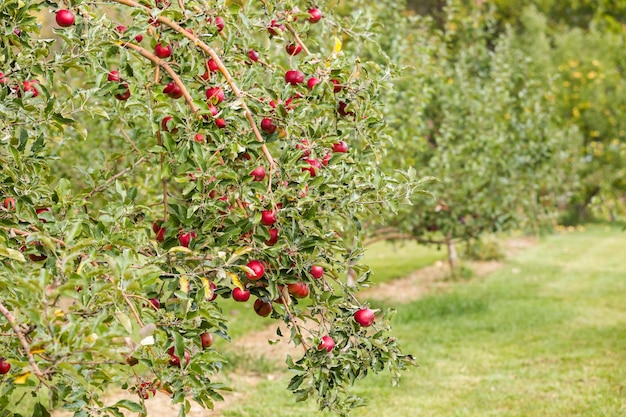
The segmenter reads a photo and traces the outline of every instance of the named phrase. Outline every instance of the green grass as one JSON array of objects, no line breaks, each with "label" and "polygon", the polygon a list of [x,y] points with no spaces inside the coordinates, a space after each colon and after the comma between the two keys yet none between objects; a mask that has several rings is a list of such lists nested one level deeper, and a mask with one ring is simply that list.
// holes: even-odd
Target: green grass
[{"label": "green grass", "polygon": [[[394,330],[407,352],[414,354],[420,367],[407,372],[399,389],[390,387],[388,375],[371,376],[357,385],[353,391],[370,399],[369,407],[354,411],[353,416],[385,417],[444,416],[526,416],[530,417],[585,416],[626,416],[626,233],[617,228],[595,227],[586,231],[552,236],[508,262],[504,268],[482,280],[458,283],[444,294],[430,296],[408,304],[399,305]],[[312,403],[296,404],[285,389],[288,379],[287,375],[276,381],[264,381],[248,392],[249,397],[228,407],[221,414],[226,417],[269,416],[276,417],[323,416]],[[396,263],[391,256],[387,262]]]},{"label": "green grass", "polygon": [[363,263],[369,266],[372,271],[372,281],[376,283],[382,283],[407,276],[416,270],[432,264],[438,260],[443,260],[446,256],[445,249],[438,250],[434,247],[430,246],[419,245],[413,242],[399,242],[395,243],[385,242],[378,242],[366,248],[366,254],[364,258]]}]

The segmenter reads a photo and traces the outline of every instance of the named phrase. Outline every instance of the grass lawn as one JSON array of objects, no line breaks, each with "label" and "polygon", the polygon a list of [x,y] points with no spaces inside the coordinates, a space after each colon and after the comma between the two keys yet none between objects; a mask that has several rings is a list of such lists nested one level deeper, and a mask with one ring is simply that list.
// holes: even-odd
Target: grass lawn
[{"label": "grass lawn", "polygon": [[[407,352],[413,353],[421,367],[407,372],[400,388],[390,388],[388,375],[372,376],[357,385],[353,391],[370,399],[369,407],[355,411],[352,415],[377,417],[460,416],[626,416],[626,233],[617,228],[594,227],[586,231],[552,236],[509,261],[505,267],[485,279],[455,284],[448,292],[397,306],[399,312],[395,320],[395,332]],[[289,375],[285,374],[281,379],[264,381],[247,391],[247,397],[222,411],[224,417],[276,417],[323,416],[312,402],[297,404],[285,389]],[[390,255],[387,262],[396,264],[396,259]]]}]

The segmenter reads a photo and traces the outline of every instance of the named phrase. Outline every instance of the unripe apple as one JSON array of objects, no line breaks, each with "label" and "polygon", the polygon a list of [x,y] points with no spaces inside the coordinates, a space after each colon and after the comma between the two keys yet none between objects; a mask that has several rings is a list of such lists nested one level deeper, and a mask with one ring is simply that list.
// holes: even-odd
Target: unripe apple
[{"label": "unripe apple", "polygon": [[7,374],[10,370],[11,366],[10,364],[5,358],[1,357],[0,360],[0,375],[2,375]]},{"label": "unripe apple", "polygon": [[261,299],[257,299],[254,304],[254,309],[255,311],[259,316],[266,317],[272,312],[273,308],[271,303],[266,302]]},{"label": "unripe apple", "polygon": [[311,276],[315,279],[319,279],[323,276],[324,272],[324,268],[322,266],[314,265],[312,265],[310,270]]},{"label": "unripe apple", "polygon": [[354,313],[354,318],[356,322],[360,325],[364,327],[368,327],[372,325],[375,320],[375,316],[373,311],[367,308],[364,308],[359,310]]},{"label": "unripe apple", "polygon": [[290,84],[294,86],[303,82],[304,80],[304,75],[301,71],[297,70],[290,70],[285,73],[285,82]]},{"label": "unripe apple", "polygon": [[258,62],[259,58],[259,55],[257,51],[252,49],[250,49],[247,54],[250,60],[254,62]]},{"label": "unripe apple", "polygon": [[307,284],[303,282],[300,282],[296,283],[288,284],[288,290],[290,294],[299,299],[307,297],[309,294],[309,289],[308,284]]},{"label": "unripe apple", "polygon": [[319,9],[315,8],[311,8],[308,12],[310,16],[308,20],[309,20],[310,23],[315,23],[319,22],[322,18],[322,13]]},{"label": "unripe apple", "polygon": [[339,142],[334,144],[333,147],[333,151],[337,153],[344,153],[348,152],[348,146],[346,142],[345,141],[341,141]]},{"label": "unripe apple", "polygon": [[272,134],[276,131],[277,127],[273,122],[274,121],[270,118],[263,118],[260,125],[262,130],[267,134]]},{"label": "unripe apple", "polygon": [[250,291],[246,290],[241,290],[240,288],[236,287],[235,287],[232,292],[232,296],[235,301],[240,302],[245,302],[249,300],[251,294]]},{"label": "unripe apple", "polygon": [[315,77],[308,78],[307,85],[309,89],[313,89],[315,85],[319,84],[321,81],[321,80]]},{"label": "unripe apple", "polygon": [[4,199],[3,204],[4,208],[10,211],[11,211],[15,210],[16,203],[14,198],[10,197],[8,197]]},{"label": "unripe apple", "polygon": [[271,36],[277,36],[280,32],[284,32],[285,28],[284,24],[279,24],[276,20],[272,20],[270,23],[269,27],[267,29]]},{"label": "unripe apple", "polygon": [[154,51],[156,56],[163,59],[170,57],[172,54],[172,46],[168,44],[157,43],[154,49]]},{"label": "unripe apple", "polygon": [[70,10],[62,9],[57,12],[55,18],[57,24],[62,27],[69,27],[73,25],[74,25],[75,21],[74,13]]},{"label": "unripe apple", "polygon": [[246,272],[248,279],[253,280],[258,280],[262,278],[264,274],[265,270],[264,266],[263,265],[260,261],[256,260],[251,260],[253,261],[248,262],[247,266],[253,271],[252,273],[248,272]]},{"label": "unripe apple", "polygon": [[178,84],[173,81],[169,83],[164,87],[163,93],[174,99],[182,98],[183,94],[182,90],[178,85]]},{"label": "unripe apple", "polygon": [[197,237],[196,233],[194,232],[190,232],[186,233],[183,233],[179,235],[179,241],[180,245],[184,247],[188,247],[190,243],[193,238]]},{"label": "unripe apple", "polygon": [[207,100],[212,100],[218,102],[216,103],[221,103],[224,99],[224,94],[223,90],[219,87],[212,87],[206,90],[206,94]]},{"label": "unripe apple", "polygon": [[267,226],[270,226],[277,222],[276,216],[276,212],[273,210],[263,210],[261,214],[261,223]]},{"label": "unripe apple", "polygon": [[330,80],[333,85],[333,91],[336,93],[342,91],[343,87],[338,79],[332,79]]},{"label": "unripe apple", "polygon": [[210,332],[205,332],[200,335],[201,345],[203,349],[204,349],[208,348],[212,346],[214,341],[213,336]]},{"label": "unripe apple", "polygon": [[149,299],[150,304],[156,309],[158,310],[161,306],[160,300],[157,298],[151,298],[153,299]]},{"label": "unripe apple", "polygon": [[[181,367],[181,362],[179,357],[174,353],[175,351],[174,347],[170,347],[168,351],[170,358],[169,362],[170,366],[177,367]],[[190,356],[189,352],[185,350],[184,352],[185,364],[186,365],[188,365],[190,361]]]},{"label": "unripe apple", "polygon": [[270,237],[265,243],[266,245],[271,246],[275,245],[277,243],[279,235],[279,233],[278,229],[272,228],[268,230]]},{"label": "unripe apple", "polygon": [[305,161],[311,166],[303,168],[302,167],[302,171],[307,171],[309,172],[311,177],[315,177],[317,174],[317,170],[321,168],[321,164],[318,160],[314,159],[306,159]]},{"label": "unripe apple", "polygon": [[111,82],[119,82],[120,80],[120,75],[118,71],[113,70],[108,73],[107,80]]},{"label": "unripe apple", "polygon": [[257,182],[261,181],[265,178],[266,174],[266,172],[263,166],[259,166],[253,170],[250,174],[254,177],[254,181],[258,181]]},{"label": "unripe apple", "polygon": [[121,87],[125,88],[124,92],[116,94],[114,96],[117,100],[124,101],[131,97],[131,93],[129,87],[127,83],[123,83]]},{"label": "unripe apple", "polygon": [[331,352],[335,345],[334,341],[331,337],[327,335],[328,336],[323,336],[319,345],[318,346],[318,350],[326,350],[327,352]]},{"label": "unripe apple", "polygon": [[215,18],[215,24],[218,30],[218,32],[220,32],[224,29],[225,25],[225,23],[224,19],[220,16],[219,16]]},{"label": "unripe apple", "polygon": [[295,44],[290,44],[286,45],[286,52],[291,56],[295,56],[299,54],[303,49],[301,45],[294,43]]}]

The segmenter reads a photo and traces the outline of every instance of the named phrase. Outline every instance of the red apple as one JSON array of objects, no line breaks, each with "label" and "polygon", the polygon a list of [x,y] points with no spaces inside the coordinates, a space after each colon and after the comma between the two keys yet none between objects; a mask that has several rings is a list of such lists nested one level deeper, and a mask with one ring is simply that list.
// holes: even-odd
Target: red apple
[{"label": "red apple", "polygon": [[319,345],[318,346],[318,350],[326,350],[327,352],[331,352],[335,345],[335,343],[333,339],[329,336],[323,336]]},{"label": "red apple", "polygon": [[207,332],[200,334],[201,345],[203,349],[210,348],[213,344],[214,339],[212,334],[208,332]]},{"label": "red apple", "polygon": [[161,125],[162,130],[168,132],[173,133],[177,133],[178,129],[177,128],[173,128],[170,132],[169,126],[168,128],[169,123],[173,118],[173,116],[169,115],[162,120]]},{"label": "red apple", "polygon": [[315,177],[317,174],[317,170],[321,168],[322,164],[321,166],[321,162],[315,159],[306,159],[305,161],[311,166],[303,168],[302,167],[302,171],[307,171],[309,172],[311,177]]},{"label": "red apple", "polygon": [[301,45],[297,44],[293,43],[295,44],[290,44],[286,45],[286,51],[290,56],[294,56],[299,54],[303,49]]},{"label": "red apple", "polygon": [[143,39],[143,35],[140,34],[135,37],[136,42],[140,43]]},{"label": "red apple", "polygon": [[7,85],[5,84],[9,84],[10,80],[6,77],[4,73],[0,72],[0,84]]},{"label": "red apple", "polygon": [[269,240],[265,241],[265,244],[269,246],[272,246],[277,243],[279,235],[279,233],[278,229],[272,228],[268,230],[270,236]]},{"label": "red apple", "polygon": [[215,18],[215,24],[218,30],[218,32],[220,32],[224,29],[225,25],[225,23],[224,19],[220,16],[219,16]]},{"label": "red apple", "polygon": [[199,133],[194,136],[194,141],[201,143],[204,143],[205,141],[205,136],[202,134]]},{"label": "red apple", "polygon": [[265,178],[266,174],[266,172],[263,166],[259,166],[253,170],[250,174],[251,175],[254,177],[254,181],[261,181]]},{"label": "red apple", "polygon": [[258,62],[259,58],[259,56],[258,52],[252,49],[250,49],[247,54],[250,60],[254,62]]},{"label": "red apple", "polygon": [[345,141],[341,141],[339,142],[334,144],[333,147],[333,151],[337,153],[344,153],[348,152],[348,146],[346,142]]},{"label": "red apple", "polygon": [[273,308],[271,303],[266,302],[261,299],[257,299],[254,304],[254,309],[257,314],[263,317],[266,317],[272,312]]},{"label": "red apple", "polygon": [[253,271],[252,273],[248,272],[246,272],[248,279],[253,280],[258,280],[262,278],[264,274],[265,270],[264,266],[263,265],[260,261],[256,260],[251,260],[253,261],[248,262],[247,266]]},{"label": "red apple", "polygon": [[219,71],[219,68],[217,62],[212,59],[209,59],[207,62],[207,66],[210,71],[213,72]]},{"label": "red apple", "polygon": [[304,75],[301,71],[295,70],[290,70],[286,72],[285,77],[285,82],[295,86],[296,85],[302,83],[304,80]]},{"label": "red apple", "polygon": [[161,306],[160,300],[157,298],[153,298],[149,300],[150,304],[156,309],[158,310]]},{"label": "red apple", "polygon": [[206,94],[207,100],[212,100],[218,102],[216,103],[221,103],[224,99],[224,94],[223,90],[219,87],[212,87],[206,90]]},{"label": "red apple", "polygon": [[219,119],[215,119],[215,123],[218,128],[222,129],[226,127],[226,123],[225,119],[221,118],[217,118]]},{"label": "red apple", "polygon": [[278,36],[279,32],[284,32],[285,28],[284,24],[279,24],[276,20],[272,20],[269,25],[267,29],[271,36]]},{"label": "red apple", "polygon": [[217,297],[218,295],[216,291],[217,287],[215,283],[211,281],[210,283],[209,281],[210,292],[210,296],[208,297],[208,301],[214,301]]},{"label": "red apple", "polygon": [[10,370],[11,366],[10,364],[5,358],[1,357],[0,358],[0,375],[2,375],[7,374]]},{"label": "red apple", "polygon": [[309,294],[309,289],[308,284],[307,284],[303,282],[300,282],[296,283],[288,284],[288,290],[291,295],[292,295],[296,298],[304,298],[308,296]]},{"label": "red apple", "polygon": [[338,79],[332,79],[330,80],[333,85],[333,91],[336,93],[342,91],[343,87]]},{"label": "red apple", "polygon": [[185,247],[189,247],[189,245],[192,239],[197,237],[196,233],[194,232],[186,232],[188,233],[183,233],[179,235],[179,242],[181,246]]},{"label": "red apple", "polygon": [[261,223],[267,226],[270,226],[277,222],[276,216],[276,212],[273,210],[263,210],[261,214]]},{"label": "red apple", "polygon": [[324,272],[324,268],[322,266],[314,265],[312,266],[311,267],[310,272],[313,278],[318,279],[319,279],[323,276]]},{"label": "red apple", "polygon": [[130,98],[131,94],[129,87],[127,83],[123,83],[122,86],[123,87],[125,88],[124,92],[122,93],[115,94],[115,98],[121,101],[124,101]]},{"label": "red apple", "polygon": [[367,308],[363,308],[354,313],[354,317],[355,321],[360,325],[364,327],[368,327],[372,325],[375,320],[375,316],[373,311]]},{"label": "red apple", "polygon": [[245,302],[249,300],[251,294],[250,291],[246,290],[241,290],[240,288],[236,287],[235,287],[232,292],[232,296],[235,301],[240,302]]},{"label": "red apple", "polygon": [[172,54],[172,46],[167,44],[158,43],[155,47],[154,50],[156,56],[163,59],[170,57]]},{"label": "red apple", "polygon": [[315,8],[311,8],[308,12],[310,16],[308,20],[309,20],[310,23],[315,23],[319,22],[322,18],[322,13],[319,9]]},{"label": "red apple", "polygon": [[63,9],[58,11],[57,12],[55,18],[57,24],[62,27],[69,27],[73,25],[74,25],[75,21],[74,13],[72,11]]},{"label": "red apple", "polygon": [[38,90],[34,86],[38,83],[35,79],[30,81],[24,81],[23,84],[23,91],[26,92],[30,92],[32,93],[32,97],[37,97],[39,94]]},{"label": "red apple", "polygon": [[302,139],[299,144],[297,144],[294,148],[303,150],[303,157],[307,157],[310,156],[311,150],[310,148],[311,146],[310,142],[306,139]]},{"label": "red apple", "polygon": [[108,73],[108,78],[107,76],[108,81],[115,82],[119,82],[120,80],[120,75],[118,71],[113,70]]},{"label": "red apple", "polygon": [[167,95],[171,98],[176,99],[181,98],[183,95],[182,89],[173,81],[169,83],[164,87],[163,93]]},{"label": "red apple", "polygon": [[11,197],[8,197],[4,199],[3,204],[4,208],[11,211],[16,209],[15,208],[16,204],[15,199]]},{"label": "red apple", "polygon": [[319,84],[321,81],[321,80],[315,77],[311,77],[307,82],[307,85],[309,89],[313,89],[315,85]]},{"label": "red apple", "polygon": [[[175,367],[181,367],[181,362],[179,357],[174,353],[175,351],[174,347],[170,347],[172,348],[169,348],[168,353],[170,356],[169,365]],[[190,361],[190,356],[189,352],[185,350],[184,355],[185,361],[185,365],[188,365]]]},{"label": "red apple", "polygon": [[128,29],[123,25],[119,25],[115,27],[115,29],[118,33],[122,34]]},{"label": "red apple", "polygon": [[36,214],[37,214],[39,219],[42,223],[46,223],[46,219],[41,216],[38,215],[42,214],[48,212],[48,213],[52,213],[52,210],[48,207],[44,208],[36,209]]},{"label": "red apple", "polygon": [[267,134],[272,134],[276,131],[277,127],[273,122],[274,121],[270,118],[263,118],[260,125],[262,130]]},{"label": "red apple", "polygon": [[353,116],[356,114],[352,111],[346,111],[346,109],[348,105],[347,103],[342,101],[343,102],[339,102],[338,107],[338,113],[342,116]]}]

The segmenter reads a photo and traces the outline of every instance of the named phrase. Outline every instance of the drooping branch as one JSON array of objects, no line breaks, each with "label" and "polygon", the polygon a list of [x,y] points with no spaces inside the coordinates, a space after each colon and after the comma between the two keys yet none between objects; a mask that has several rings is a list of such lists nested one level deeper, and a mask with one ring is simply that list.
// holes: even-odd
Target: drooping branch
[{"label": "drooping branch", "polygon": [[296,41],[303,49],[303,50],[306,54],[307,55],[311,55],[311,53],[306,46],[290,23],[286,23],[285,26],[288,30],[294,37]]},{"label": "drooping branch", "polygon": [[21,330],[17,324],[15,317],[4,305],[1,301],[0,304],[0,312],[6,319],[9,323],[14,332],[17,336],[19,340],[27,355],[28,361],[32,368],[35,375],[44,385],[48,386],[46,381],[44,375],[39,368],[30,350],[30,346]]}]

